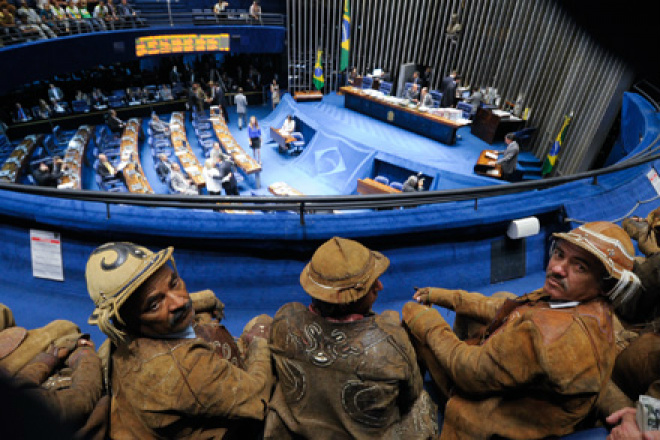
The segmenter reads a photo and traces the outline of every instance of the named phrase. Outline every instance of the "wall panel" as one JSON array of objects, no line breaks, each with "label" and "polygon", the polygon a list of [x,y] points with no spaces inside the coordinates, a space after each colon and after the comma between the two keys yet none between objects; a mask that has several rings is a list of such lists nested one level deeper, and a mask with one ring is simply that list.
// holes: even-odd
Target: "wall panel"
[{"label": "wall panel", "polygon": [[[577,27],[570,16],[554,0],[379,0],[351,0],[352,22],[352,41],[351,64],[363,74],[378,66],[396,76],[401,63],[412,62],[433,68],[431,87],[438,88],[442,78],[455,68],[464,76],[464,84],[497,87],[502,103],[514,103],[520,94],[523,98],[523,105],[531,109],[528,126],[537,128],[537,134],[531,147],[531,152],[541,159],[547,154],[563,121],[563,115],[573,111],[575,118],[566,137],[566,143],[557,167],[559,174],[568,174],[587,169],[593,154],[587,154],[597,133],[603,132],[602,120],[615,92],[622,88],[622,82],[630,82],[630,69],[622,62],[596,45],[584,31]],[[304,82],[290,78],[289,89],[294,90],[311,88],[311,73],[317,44],[324,45],[325,59],[326,91],[338,90],[342,83],[338,72],[343,0],[289,0],[289,40],[290,62],[308,64],[307,76]],[[456,40],[448,39],[447,30],[452,13],[457,13],[463,28]],[[317,32],[323,35],[322,42],[315,41]]]}]

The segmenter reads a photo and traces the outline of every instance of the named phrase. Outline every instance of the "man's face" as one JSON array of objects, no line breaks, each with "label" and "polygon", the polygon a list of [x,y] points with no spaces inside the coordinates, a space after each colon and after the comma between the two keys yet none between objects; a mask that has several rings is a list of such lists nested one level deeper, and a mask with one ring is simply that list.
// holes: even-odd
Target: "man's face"
[{"label": "man's face", "polygon": [[546,280],[544,286],[544,291],[550,294],[553,300],[580,301],[587,301],[603,294],[601,282],[606,273],[602,264],[595,256],[581,248],[567,241],[560,240],[556,245],[546,270]]},{"label": "man's face", "polygon": [[133,294],[122,307],[121,312],[130,330],[138,332],[141,336],[151,336],[156,337],[180,332],[186,329],[192,321],[194,314],[192,307],[192,302],[183,281],[168,265],[164,265],[143,283]]}]

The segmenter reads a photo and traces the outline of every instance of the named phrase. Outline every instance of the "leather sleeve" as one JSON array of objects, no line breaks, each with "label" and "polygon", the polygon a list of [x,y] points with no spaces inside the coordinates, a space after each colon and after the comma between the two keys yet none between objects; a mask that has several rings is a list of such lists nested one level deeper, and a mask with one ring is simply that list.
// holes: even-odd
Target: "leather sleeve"
[{"label": "leather sleeve", "polygon": [[488,297],[476,292],[468,292],[464,290],[452,290],[446,289],[430,288],[430,299],[431,303],[453,310],[458,314],[473,318],[485,323],[490,322],[495,316],[499,309],[505,301],[505,298],[498,298]]},{"label": "leather sleeve", "polygon": [[492,336],[482,346],[472,346],[460,341],[447,325],[431,328],[426,335],[426,341],[436,357],[459,388],[468,393],[481,394],[526,386],[533,388],[542,382],[547,387],[549,383],[558,392],[598,392],[601,387],[598,363],[587,337],[579,325],[573,322],[554,323],[550,326],[540,326],[537,319],[528,319],[524,315],[516,318]]},{"label": "leather sleeve", "polygon": [[[187,346],[185,355],[180,358],[181,365],[185,378],[180,379],[187,383],[180,389],[180,401],[189,409],[191,415],[205,415],[210,417],[247,418],[263,420],[267,402],[269,398],[273,379],[269,348],[265,339],[256,337],[249,346],[245,371],[225,360],[218,358],[214,351],[194,345]],[[186,400],[190,405],[185,405]]]}]

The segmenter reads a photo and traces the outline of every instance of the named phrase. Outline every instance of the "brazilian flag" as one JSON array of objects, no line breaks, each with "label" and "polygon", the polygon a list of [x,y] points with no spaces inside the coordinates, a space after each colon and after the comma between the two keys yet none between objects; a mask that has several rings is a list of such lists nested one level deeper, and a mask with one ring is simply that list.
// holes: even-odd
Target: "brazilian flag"
[{"label": "brazilian flag", "polygon": [[350,23],[351,25],[349,0],[345,0],[343,13],[342,20],[342,38],[341,43],[340,66],[340,71],[347,69],[349,64],[349,58],[351,41],[350,36]]},{"label": "brazilian flag", "polygon": [[572,114],[568,116],[564,116],[564,121],[562,126],[551,149],[546,158],[543,164],[542,169],[542,175],[545,176],[551,173],[557,160],[558,155],[563,144],[565,135],[567,128],[570,123],[572,119]]},{"label": "brazilian flag", "polygon": [[317,52],[317,58],[314,69],[314,75],[313,80],[315,87],[319,90],[323,89],[324,85],[324,75],[322,63],[323,50],[319,49]]}]

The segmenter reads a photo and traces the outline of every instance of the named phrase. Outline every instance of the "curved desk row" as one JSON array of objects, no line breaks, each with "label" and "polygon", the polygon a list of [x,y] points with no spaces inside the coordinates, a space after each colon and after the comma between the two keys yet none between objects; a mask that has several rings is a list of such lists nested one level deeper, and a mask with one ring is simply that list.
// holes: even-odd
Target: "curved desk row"
[{"label": "curved desk row", "polygon": [[170,122],[171,138],[175,153],[178,158],[183,170],[198,188],[205,187],[205,180],[202,173],[202,168],[197,158],[191,149],[187,139],[185,128],[185,117],[183,112],[173,112]]},{"label": "curved desk row", "polygon": [[43,135],[29,135],[14,149],[12,153],[7,159],[0,170],[0,181],[13,183],[17,183],[22,171],[26,166],[36,147],[43,137]]},{"label": "curved desk row", "polygon": [[87,147],[94,131],[94,126],[86,125],[81,125],[69,142],[63,160],[62,168],[65,174],[59,180],[58,188],[65,189],[82,189],[82,167],[83,161]]},{"label": "curved desk row", "polygon": [[253,158],[247,154],[237,142],[231,134],[217,106],[211,107],[211,122],[215,133],[220,142],[221,146],[226,153],[229,154],[236,165],[247,174],[259,173],[262,169],[261,165]]},{"label": "curved desk row", "polygon": [[120,152],[121,162],[126,164],[123,169],[123,176],[126,186],[131,193],[152,194],[154,193],[146,177],[143,172],[139,156],[138,145],[139,147],[139,134],[141,127],[141,120],[138,118],[131,118],[127,123],[122,136],[120,146]]}]

